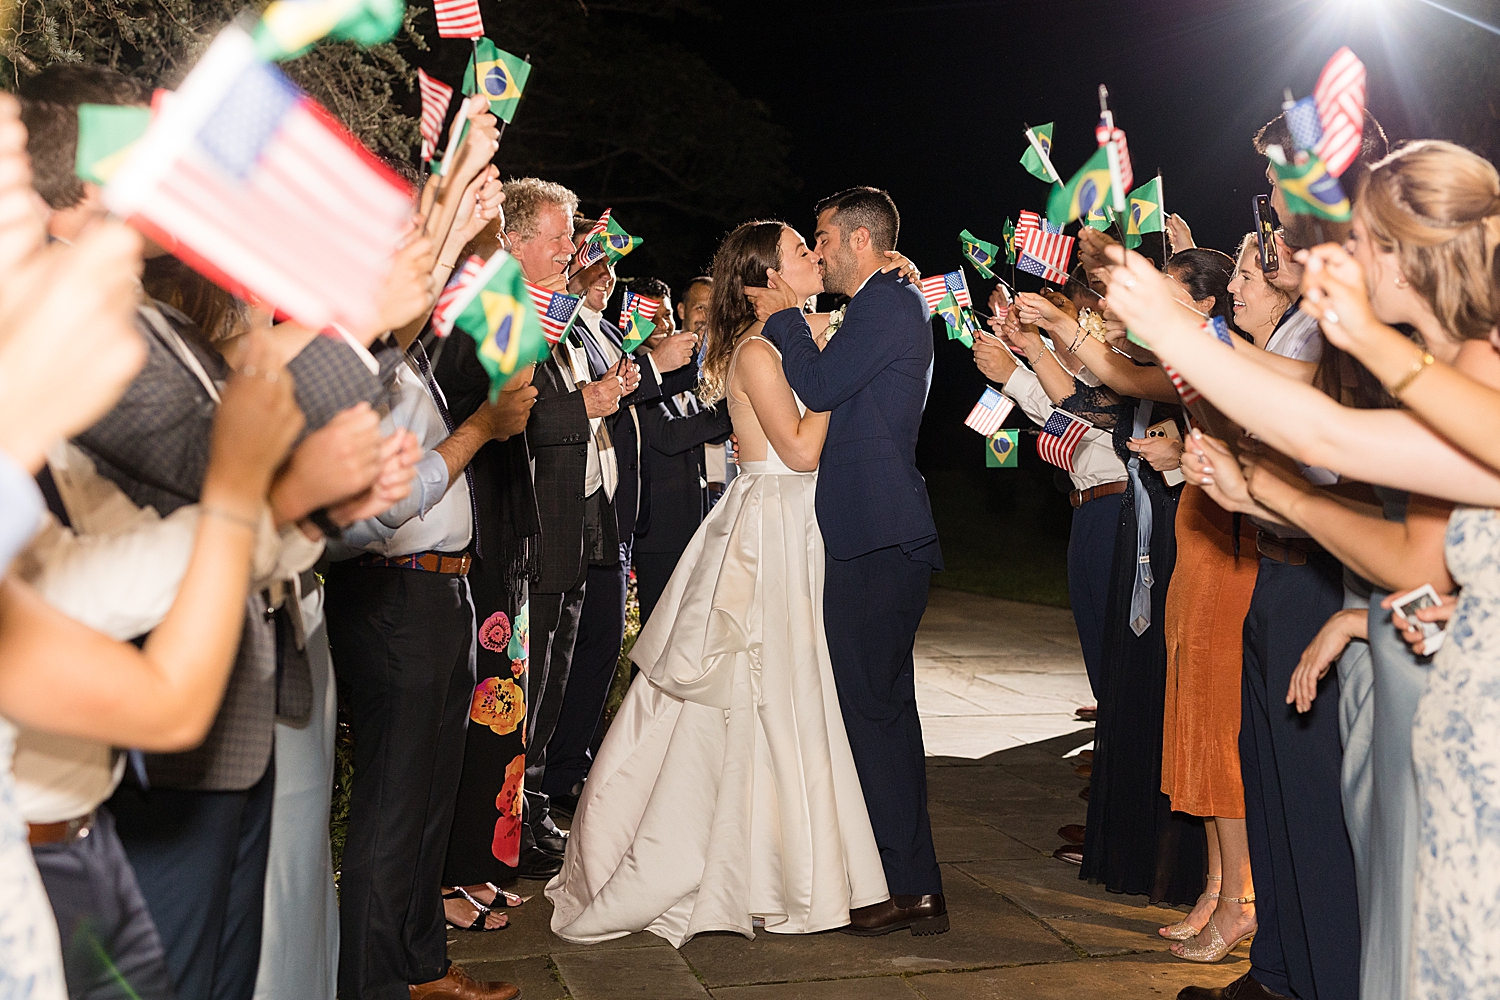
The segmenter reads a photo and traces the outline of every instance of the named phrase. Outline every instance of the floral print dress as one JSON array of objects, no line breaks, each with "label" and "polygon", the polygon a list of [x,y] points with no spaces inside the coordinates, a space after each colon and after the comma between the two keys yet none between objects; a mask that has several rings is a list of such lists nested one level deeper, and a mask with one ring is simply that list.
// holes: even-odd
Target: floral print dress
[{"label": "floral print dress", "polygon": [[1496,510],[1459,507],[1451,514],[1446,537],[1446,559],[1453,578],[1462,588],[1446,642],[1436,655],[1428,686],[1419,703],[1413,727],[1413,757],[1419,785],[1420,835],[1412,948],[1412,997],[1421,1000],[1500,996],[1500,820],[1500,514]]}]

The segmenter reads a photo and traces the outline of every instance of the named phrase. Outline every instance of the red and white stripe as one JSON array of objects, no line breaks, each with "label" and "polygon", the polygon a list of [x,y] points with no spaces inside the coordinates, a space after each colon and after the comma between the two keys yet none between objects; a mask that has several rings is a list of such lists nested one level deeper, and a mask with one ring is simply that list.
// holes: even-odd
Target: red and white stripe
[{"label": "red and white stripe", "polygon": [[1332,175],[1341,176],[1358,155],[1361,149],[1366,95],[1366,68],[1348,46],[1337,51],[1325,66],[1316,85],[1313,96],[1320,116],[1324,132],[1323,137],[1314,150]]},{"label": "red and white stripe", "polygon": [[1041,231],[1041,216],[1035,212],[1022,210],[1019,214],[1019,220],[1016,226],[1014,236],[1014,248],[1018,257],[1025,249],[1026,242],[1030,234]]},{"label": "red and white stripe", "polygon": [[985,391],[965,421],[965,425],[976,431],[986,438],[992,436],[1001,426],[1014,407],[1014,402],[991,387],[986,387]]},{"label": "red and white stripe", "polygon": [[422,142],[422,156],[424,160],[431,160],[437,149],[453,93],[453,88],[418,68],[418,78],[422,107],[420,123]]},{"label": "red and white stripe", "polygon": [[437,299],[431,318],[431,326],[438,336],[445,337],[450,334],[458,313],[454,307],[461,293],[484,269],[485,263],[478,255],[471,255],[453,273],[448,283]]},{"label": "red and white stripe", "polygon": [[1047,272],[1045,278],[1060,284],[1068,280],[1068,270],[1075,242],[1075,237],[1054,233],[1048,233],[1040,230],[1029,237],[1025,254],[1043,265]]},{"label": "red and white stripe", "polygon": [[1050,424],[1059,414],[1068,420],[1068,427],[1058,436],[1043,430],[1037,434],[1037,454],[1044,460],[1068,472],[1074,472],[1073,456],[1082,437],[1089,430],[1094,429],[1091,424],[1065,411],[1054,409]]},{"label": "red and white stripe", "polygon": [[1180,396],[1183,405],[1191,405],[1201,399],[1201,394],[1181,377],[1179,373],[1169,365],[1163,364],[1163,368]]},{"label": "red and white stripe", "polygon": [[657,299],[649,298],[634,292],[627,290],[622,301],[619,326],[623,327],[632,311],[636,312],[645,320],[654,321],[664,301]]},{"label": "red and white stripe", "polygon": [[477,0],[434,0],[439,36],[446,38],[478,38],[484,36],[484,28],[479,6]]}]

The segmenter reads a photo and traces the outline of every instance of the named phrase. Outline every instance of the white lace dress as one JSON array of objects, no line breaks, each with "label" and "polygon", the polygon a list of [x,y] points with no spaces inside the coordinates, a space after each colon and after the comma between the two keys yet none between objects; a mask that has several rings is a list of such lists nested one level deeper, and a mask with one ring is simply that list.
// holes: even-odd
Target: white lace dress
[{"label": "white lace dress", "polygon": [[[840,712],[823,626],[823,545],[814,510],[817,473],[798,473],[786,466],[769,446],[766,461],[741,463],[739,474],[694,536],[631,655],[641,669],[601,747],[579,802],[562,871],[545,890],[555,907],[551,929],[565,940],[592,944],[646,929],[678,947],[702,931],[733,931],[751,938],[756,917],[770,933],[811,933],[847,925],[850,909],[888,898],[885,877]],[[730,411],[743,443],[753,412],[743,403]]]},{"label": "white lace dress", "polygon": [[28,842],[27,827],[15,801],[11,762],[16,730],[8,721],[0,718],[0,1000],[67,1000],[56,922],[36,868]]},{"label": "white lace dress", "polygon": [[1412,938],[1412,997],[1418,1000],[1500,997],[1500,515],[1493,509],[1459,508],[1451,514],[1446,537],[1446,559],[1452,576],[1462,589],[1445,645],[1436,654],[1428,685],[1419,703],[1413,727],[1413,757],[1419,783],[1421,827],[1416,882],[1416,908]]}]

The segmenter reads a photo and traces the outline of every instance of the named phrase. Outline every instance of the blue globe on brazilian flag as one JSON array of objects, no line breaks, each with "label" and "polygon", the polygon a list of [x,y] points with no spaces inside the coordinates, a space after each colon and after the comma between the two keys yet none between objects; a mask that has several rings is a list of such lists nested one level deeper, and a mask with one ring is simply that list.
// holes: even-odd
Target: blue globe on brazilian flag
[{"label": "blue globe on brazilian flag", "polygon": [[1048,201],[1046,214],[1050,222],[1061,225],[1083,218],[1104,218],[1103,210],[1110,193],[1111,185],[1106,148],[1101,147],[1066,185],[1054,187]]},{"label": "blue globe on brazilian flag", "polygon": [[987,439],[986,450],[986,468],[1011,468],[1018,467],[1018,428],[1002,428]]},{"label": "blue globe on brazilian flag", "polygon": [[477,42],[464,79],[463,94],[483,93],[489,100],[491,111],[499,118],[507,122],[512,121],[526,84],[531,67],[529,63],[499,48],[486,38]]},{"label": "blue globe on brazilian flag", "polygon": [[550,350],[540,320],[527,290],[519,263],[503,251],[497,251],[479,274],[465,286],[453,307],[456,314],[454,325],[475,340],[477,356],[490,378],[490,399],[496,399],[502,387],[520,368],[546,358]]}]

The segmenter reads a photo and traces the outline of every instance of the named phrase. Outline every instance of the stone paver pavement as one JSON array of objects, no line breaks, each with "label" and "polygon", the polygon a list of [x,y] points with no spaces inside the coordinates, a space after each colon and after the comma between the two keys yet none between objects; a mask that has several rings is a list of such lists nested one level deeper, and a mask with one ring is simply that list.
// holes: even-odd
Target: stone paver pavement
[{"label": "stone paver pavement", "polygon": [[1085,809],[1070,753],[1090,741],[1093,732],[1071,720],[1074,707],[1090,699],[1069,612],[936,589],[917,641],[918,696],[929,753],[929,804],[953,927],[948,934],[918,938],[903,932],[872,940],[831,933],[796,937],[759,933],[754,941],[727,934],[700,935],[678,952],[651,934],[638,934],[597,946],[572,946],[550,934],[550,907],[536,882],[520,882],[515,891],[535,894],[526,905],[509,911],[511,927],[490,935],[450,932],[450,955],[473,976],[514,981],[526,1000],[1079,1000],[1086,998],[1173,997],[1184,984],[1223,985],[1248,969],[1245,945],[1218,966],[1195,966],[1173,958],[1155,928],[1180,918],[1180,911],[1148,905],[1143,897],[1116,895],[1077,880],[1078,869],[1052,859],[1059,825],[1084,822]]}]

